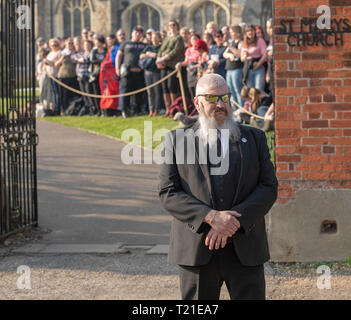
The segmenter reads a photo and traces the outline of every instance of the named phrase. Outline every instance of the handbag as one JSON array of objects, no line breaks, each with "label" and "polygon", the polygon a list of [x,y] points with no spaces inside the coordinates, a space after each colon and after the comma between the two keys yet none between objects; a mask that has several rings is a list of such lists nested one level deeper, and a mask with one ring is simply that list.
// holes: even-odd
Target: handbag
[{"label": "handbag", "polygon": [[141,59],[139,60],[138,64],[141,69],[146,70],[150,68],[151,66],[152,68],[153,61],[154,59],[150,57],[149,58]]}]

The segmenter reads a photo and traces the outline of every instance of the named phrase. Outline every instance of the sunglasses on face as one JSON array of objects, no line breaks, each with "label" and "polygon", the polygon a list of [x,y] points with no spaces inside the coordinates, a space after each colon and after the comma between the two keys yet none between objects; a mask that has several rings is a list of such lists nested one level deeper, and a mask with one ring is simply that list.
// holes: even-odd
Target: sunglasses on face
[{"label": "sunglasses on face", "polygon": [[229,102],[230,98],[230,94],[228,92],[227,94],[221,95],[212,95],[208,94],[198,95],[199,96],[204,96],[207,102],[212,103],[218,103],[219,99],[221,99],[221,101],[225,103]]}]

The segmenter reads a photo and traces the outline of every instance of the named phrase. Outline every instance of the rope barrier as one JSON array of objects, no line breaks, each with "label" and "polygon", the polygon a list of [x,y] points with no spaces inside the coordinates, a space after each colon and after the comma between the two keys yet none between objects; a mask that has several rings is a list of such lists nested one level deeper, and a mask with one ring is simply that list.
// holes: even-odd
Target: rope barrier
[{"label": "rope barrier", "polygon": [[152,84],[148,86],[141,89],[139,89],[135,91],[116,95],[106,96],[91,94],[77,90],[73,88],[68,86],[52,76],[47,73],[46,74],[48,77],[57,83],[61,86],[67,89],[80,95],[89,97],[94,98],[106,98],[106,99],[110,98],[112,99],[121,97],[134,95],[145,91],[153,87],[158,85],[172,76],[179,71],[175,70],[163,78]]},{"label": "rope barrier", "polygon": [[239,108],[239,109],[252,116],[259,119],[265,120],[265,118],[261,116],[257,115],[253,113],[252,113],[244,108],[234,101],[233,97],[231,97],[231,100],[233,104]]},{"label": "rope barrier", "polygon": [[[91,94],[77,90],[63,83],[59,80],[52,76],[47,73],[46,74],[48,77],[66,89],[76,93],[80,95],[95,98],[106,98],[106,99],[110,98],[112,99],[121,97],[134,95],[145,91],[153,87],[158,85],[164,81],[171,77],[178,72],[177,76],[179,80],[182,95],[183,103],[186,114],[188,113],[184,92],[182,77],[181,72],[177,70],[175,70],[163,78],[152,84],[141,89],[126,93],[116,95],[106,96]],[[256,118],[260,119],[265,120],[265,118],[250,112],[235,102],[233,98],[231,98],[232,103],[244,112]]]}]

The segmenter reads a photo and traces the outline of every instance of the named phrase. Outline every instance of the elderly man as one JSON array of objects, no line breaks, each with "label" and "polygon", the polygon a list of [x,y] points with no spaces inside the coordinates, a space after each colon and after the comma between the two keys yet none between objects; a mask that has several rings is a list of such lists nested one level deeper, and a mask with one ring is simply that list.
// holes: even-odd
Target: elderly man
[{"label": "elderly man", "polygon": [[[194,102],[199,114],[199,119],[192,127],[182,131],[172,131],[166,135],[164,145],[168,160],[161,166],[159,181],[159,196],[164,207],[173,217],[168,262],[179,264],[180,286],[182,299],[219,299],[221,287],[224,281],[228,289],[231,299],[265,299],[265,281],[263,264],[270,259],[266,234],[264,217],[276,200],[278,184],[270,157],[265,135],[261,130],[239,125],[234,121],[230,103],[230,95],[224,78],[217,74],[207,74],[198,80]],[[226,160],[228,165],[223,166],[224,170],[218,170]],[[219,151],[221,162],[215,160]]]}]

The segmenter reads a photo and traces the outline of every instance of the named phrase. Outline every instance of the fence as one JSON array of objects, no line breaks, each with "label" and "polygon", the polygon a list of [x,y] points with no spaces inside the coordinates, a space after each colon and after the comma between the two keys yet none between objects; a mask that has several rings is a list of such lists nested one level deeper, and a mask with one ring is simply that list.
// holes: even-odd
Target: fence
[{"label": "fence", "polygon": [[[38,141],[38,137],[36,133],[35,104],[35,58],[34,35],[34,12],[34,0],[0,0],[0,42],[1,46],[0,57],[0,180],[0,238],[7,236],[12,233],[38,223],[37,188],[36,159],[36,148]],[[31,90],[23,90],[28,87]]]}]

